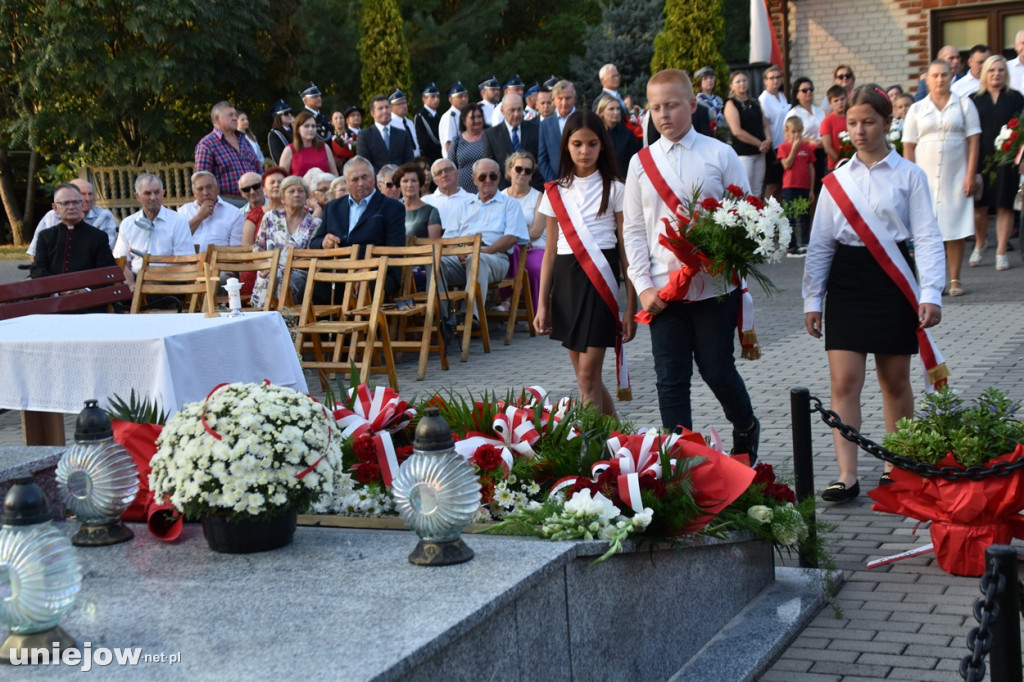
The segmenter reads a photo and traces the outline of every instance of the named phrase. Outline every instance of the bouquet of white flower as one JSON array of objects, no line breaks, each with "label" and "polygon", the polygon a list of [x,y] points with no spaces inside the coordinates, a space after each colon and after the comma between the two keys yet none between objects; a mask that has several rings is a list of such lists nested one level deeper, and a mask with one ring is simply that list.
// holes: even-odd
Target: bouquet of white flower
[{"label": "bouquet of white flower", "polygon": [[187,404],[167,422],[157,441],[157,452],[151,460],[150,488],[158,500],[167,495],[176,508],[189,518],[224,514],[231,519],[274,515],[296,507],[300,512],[323,496],[333,496],[336,476],[342,471],[340,443],[334,421],[324,407],[309,397],[288,388],[264,384],[233,383],[215,389],[205,401]]}]

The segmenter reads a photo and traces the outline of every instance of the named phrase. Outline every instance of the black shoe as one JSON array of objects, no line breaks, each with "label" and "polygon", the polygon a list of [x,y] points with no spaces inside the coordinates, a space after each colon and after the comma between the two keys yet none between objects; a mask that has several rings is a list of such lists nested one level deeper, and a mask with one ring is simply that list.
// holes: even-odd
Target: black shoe
[{"label": "black shoe", "polygon": [[760,431],[760,424],[756,417],[753,426],[745,430],[733,429],[733,446],[730,452],[731,455],[743,454],[747,454],[749,458],[749,463],[752,468],[755,464],[757,459]]},{"label": "black shoe", "polygon": [[879,487],[885,485],[895,483],[889,472],[884,472],[881,476],[879,480]]},{"label": "black shoe", "polygon": [[823,501],[842,503],[848,502],[860,495],[859,481],[848,487],[843,483],[837,481],[830,484],[821,495]]}]

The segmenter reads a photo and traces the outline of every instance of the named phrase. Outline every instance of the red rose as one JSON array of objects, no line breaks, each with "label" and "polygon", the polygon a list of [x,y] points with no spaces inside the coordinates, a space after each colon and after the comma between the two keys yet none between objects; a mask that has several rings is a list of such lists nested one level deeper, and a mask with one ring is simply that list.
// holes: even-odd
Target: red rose
[{"label": "red rose", "polygon": [[503,461],[500,450],[493,445],[487,444],[479,447],[470,459],[470,461],[477,465],[481,471],[486,471],[492,470],[501,466]]},{"label": "red rose", "polygon": [[720,202],[716,199],[712,197],[709,197],[700,202],[701,207],[707,211],[712,212],[720,208],[721,206]]},{"label": "red rose", "polygon": [[353,450],[357,461],[364,463],[372,463],[377,461],[376,447],[374,443],[372,437],[367,434],[356,439],[353,443]]},{"label": "red rose", "polygon": [[357,465],[353,468],[356,480],[363,484],[367,484],[380,481],[382,480],[379,466],[375,463],[370,462]]},{"label": "red rose", "polygon": [[574,494],[583,490],[595,491],[597,485],[592,481],[584,477],[580,477],[575,480],[568,493],[567,498],[571,499]]},{"label": "red rose", "polygon": [[771,484],[775,483],[776,479],[772,466],[764,462],[756,464],[754,468],[755,473],[755,477],[752,484]]},{"label": "red rose", "polygon": [[1008,152],[1012,151],[1012,141],[1008,140],[1003,144],[1003,151]]},{"label": "red rose", "polygon": [[782,502],[790,502],[794,504],[796,503],[796,497],[794,492],[786,485],[773,483],[768,485],[765,490],[766,495]]},{"label": "red rose", "polygon": [[488,476],[482,476],[480,479],[482,502],[482,504],[488,504],[492,502],[494,498],[494,492],[495,484],[492,478]]},{"label": "red rose", "polygon": [[760,198],[750,195],[746,197],[747,203],[753,206],[759,211],[763,210],[765,206],[764,202]]},{"label": "red rose", "polygon": [[745,192],[738,186],[731,184],[727,188],[727,192],[735,198],[740,198],[744,196]]},{"label": "red rose", "polygon": [[396,456],[399,463],[403,462],[410,457],[413,453],[413,448],[411,445],[409,445],[396,448]]},{"label": "red rose", "polygon": [[1012,129],[1017,127],[1019,124],[1019,119],[1017,118],[1012,118],[1007,122],[1007,126]]}]

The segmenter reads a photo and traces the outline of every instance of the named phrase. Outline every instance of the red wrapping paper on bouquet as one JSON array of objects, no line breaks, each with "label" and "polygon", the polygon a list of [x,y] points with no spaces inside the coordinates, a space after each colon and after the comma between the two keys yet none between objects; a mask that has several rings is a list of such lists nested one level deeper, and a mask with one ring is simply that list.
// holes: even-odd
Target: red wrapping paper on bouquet
[{"label": "red wrapping paper on bouquet", "polygon": [[[1024,506],[1024,472],[1016,471],[1005,477],[989,476],[977,481],[966,479],[951,481],[936,476],[928,479],[898,468],[891,471],[894,483],[876,488],[867,494],[876,501],[872,509],[931,522],[930,530],[938,564],[945,571],[954,575],[979,576],[985,572],[985,549],[992,544],[1008,544],[1013,537],[1024,539],[1024,517],[1019,513]],[[987,467],[1000,462],[1011,462],[1024,458],[1024,445],[1019,444],[1012,452],[985,462]],[[950,453],[937,466],[961,467]]]},{"label": "red wrapping paper on bouquet", "polygon": [[[666,234],[659,236],[659,243],[681,261],[682,267],[670,273],[668,281],[659,291],[658,297],[667,302],[684,300],[689,290],[692,280],[702,269],[709,270],[711,265],[708,257],[687,241],[683,235],[675,230],[667,220],[663,218]],[[653,317],[649,312],[642,310],[635,315],[636,322],[649,325]],[[684,225],[689,221],[680,215],[679,219]]]},{"label": "red wrapping paper on bouquet", "polygon": [[124,446],[132,457],[139,473],[139,490],[134,500],[122,516],[123,521],[146,523],[151,533],[161,540],[172,541],[178,538],[182,531],[183,518],[167,500],[156,501],[149,487],[149,478],[151,470],[150,461],[157,451],[155,442],[164,426],[156,424],[140,424],[113,419],[114,440]]}]

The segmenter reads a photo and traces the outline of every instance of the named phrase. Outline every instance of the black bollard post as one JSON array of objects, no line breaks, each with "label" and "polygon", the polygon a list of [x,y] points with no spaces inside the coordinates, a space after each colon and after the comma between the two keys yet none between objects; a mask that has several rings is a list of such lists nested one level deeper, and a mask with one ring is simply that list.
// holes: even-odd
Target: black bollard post
[{"label": "black bollard post", "polygon": [[[800,502],[814,495],[814,486],[811,423],[810,394],[807,388],[799,387],[791,389],[791,416],[793,447],[793,462],[797,500]],[[818,567],[802,552],[800,552],[800,567],[813,568]],[[814,540],[812,524],[810,541]],[[812,522],[816,519],[812,516]]]},{"label": "black bollard post", "polygon": [[1018,585],[1018,557],[1016,549],[1007,545],[991,545],[986,550],[986,565],[990,567],[994,560],[997,565],[997,571],[1004,579],[1004,590],[994,598],[999,605],[998,616],[992,624],[992,645],[989,660],[992,682],[1022,682],[1022,673],[1020,617],[1020,597]]}]

